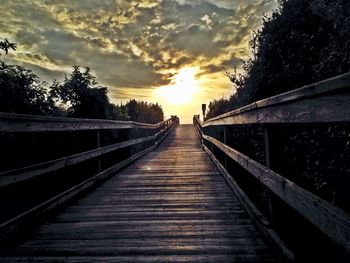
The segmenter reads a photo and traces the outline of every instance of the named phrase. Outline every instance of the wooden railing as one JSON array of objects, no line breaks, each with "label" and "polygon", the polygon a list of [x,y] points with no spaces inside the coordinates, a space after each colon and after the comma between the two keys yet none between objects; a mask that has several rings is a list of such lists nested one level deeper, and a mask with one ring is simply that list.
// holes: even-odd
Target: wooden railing
[{"label": "wooden railing", "polygon": [[[157,124],[150,124],[125,121],[121,121],[90,119],[65,118],[25,115],[5,113],[0,113],[0,133],[4,134],[40,133],[60,132],[85,131],[96,131],[97,148],[62,157],[57,159],[47,161],[6,171],[0,173],[0,189],[6,187],[16,187],[17,183],[31,180],[40,176],[50,176],[52,173],[64,168],[94,159],[98,159],[98,174],[91,177],[25,212],[1,224],[0,225],[0,240],[4,239],[16,229],[34,216],[39,215],[46,211],[56,207],[89,188],[102,181],[106,178],[145,154],[156,148],[159,144],[179,122],[179,119],[175,116]],[[100,157],[118,150],[137,145],[146,145],[138,148],[137,152],[130,151],[131,154],[125,159],[103,170],[101,168]],[[127,140],[101,147],[101,130],[125,130],[130,133]],[[132,136],[134,130],[143,130],[148,129],[147,136],[136,138]]]},{"label": "wooden railing", "polygon": [[[149,124],[126,121],[101,120],[97,119],[85,119],[65,118],[25,115],[4,113],[0,113],[0,132],[46,132],[96,130],[97,142],[98,148],[53,160],[24,167],[0,173],[0,188],[9,185],[26,180],[30,179],[34,177],[58,170],[63,168],[69,166],[98,157],[125,147],[139,144],[150,141],[154,142],[154,147],[158,144],[160,139],[172,126],[178,122],[177,118],[173,117],[157,124]],[[110,145],[100,147],[100,130],[107,130],[117,129],[152,129],[155,134],[143,138],[133,139]]]},{"label": "wooden railing", "polygon": [[[350,253],[350,217],[347,213],[277,173],[269,168],[270,160],[269,152],[270,147],[269,124],[302,123],[321,123],[350,122],[350,72],[339,76],[256,102],[239,109],[232,111],[208,120],[203,123],[199,120],[198,115],[194,117],[194,122],[205,149],[229,182],[235,188],[243,201],[249,199],[241,190],[234,179],[227,171],[227,158],[233,160],[247,171],[279,198],[331,239]],[[230,147],[225,143],[229,135],[226,130],[227,125],[242,125],[244,124],[263,124],[265,132],[265,152],[266,160],[265,165],[261,164],[244,154]],[[206,128],[223,127],[223,141],[219,140],[206,134]],[[220,150],[225,156],[224,164],[219,162],[213,152],[212,147]],[[265,220],[255,216],[256,221],[263,226],[269,225]],[[253,213],[252,208],[248,206],[247,210]]]}]

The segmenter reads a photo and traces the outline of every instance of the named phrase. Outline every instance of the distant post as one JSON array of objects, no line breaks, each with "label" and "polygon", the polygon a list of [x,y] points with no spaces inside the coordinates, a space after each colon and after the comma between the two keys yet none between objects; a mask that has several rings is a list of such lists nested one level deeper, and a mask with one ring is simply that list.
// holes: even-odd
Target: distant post
[{"label": "distant post", "polygon": [[203,119],[203,123],[204,121],[206,109],[206,104],[202,104],[202,109]]}]

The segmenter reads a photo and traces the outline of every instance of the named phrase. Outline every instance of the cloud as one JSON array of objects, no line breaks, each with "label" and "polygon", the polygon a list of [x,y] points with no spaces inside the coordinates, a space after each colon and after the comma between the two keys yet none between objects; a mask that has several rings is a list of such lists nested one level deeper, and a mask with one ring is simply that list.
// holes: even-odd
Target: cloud
[{"label": "cloud", "polygon": [[62,0],[1,0],[0,30],[3,38],[9,38],[17,43],[19,49],[9,57],[13,62],[24,64],[41,74],[54,78],[69,72],[72,65],[91,66],[101,83],[110,87],[110,93],[113,98],[125,99],[131,96],[148,97],[151,91],[156,87],[169,84],[176,71],[186,66],[200,66],[200,77],[221,71],[222,67],[240,66],[240,60],[250,55],[249,41],[252,31],[260,27],[262,15],[270,12],[276,5],[276,0],[250,0],[246,1],[234,0],[151,0],[137,1],[115,0],[78,0],[74,1]]}]

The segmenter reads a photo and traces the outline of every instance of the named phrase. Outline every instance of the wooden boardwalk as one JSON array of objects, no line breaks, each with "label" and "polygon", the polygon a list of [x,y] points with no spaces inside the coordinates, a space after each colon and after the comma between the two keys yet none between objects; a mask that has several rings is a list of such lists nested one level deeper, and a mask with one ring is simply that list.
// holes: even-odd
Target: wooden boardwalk
[{"label": "wooden boardwalk", "polygon": [[273,257],[224,179],[218,172],[202,148],[193,125],[181,125],[174,130],[156,151],[150,153],[123,170],[99,187],[82,198],[74,202],[64,210],[7,251],[2,251],[0,262],[87,262],[240,262],[274,262]]}]

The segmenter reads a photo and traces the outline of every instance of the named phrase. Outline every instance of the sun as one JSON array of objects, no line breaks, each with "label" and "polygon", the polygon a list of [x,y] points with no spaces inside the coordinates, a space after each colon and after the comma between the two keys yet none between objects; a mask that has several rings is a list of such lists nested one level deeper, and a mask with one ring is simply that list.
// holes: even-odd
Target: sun
[{"label": "sun", "polygon": [[172,80],[172,84],[165,86],[159,87],[156,91],[156,95],[160,98],[165,100],[168,104],[175,105],[181,105],[185,104],[190,103],[193,99],[194,94],[198,91],[198,84],[195,75],[198,71],[198,68],[194,67],[184,67],[174,76]]}]

